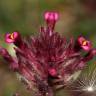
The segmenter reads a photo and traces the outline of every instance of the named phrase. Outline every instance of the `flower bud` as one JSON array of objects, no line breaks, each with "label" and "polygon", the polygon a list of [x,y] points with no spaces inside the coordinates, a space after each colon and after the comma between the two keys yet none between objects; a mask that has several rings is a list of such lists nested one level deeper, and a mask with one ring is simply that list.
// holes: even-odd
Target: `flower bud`
[{"label": "flower bud", "polygon": [[51,68],[48,70],[50,75],[53,77],[57,75],[57,73],[55,69],[53,68]]},{"label": "flower bud", "polygon": [[48,28],[49,29],[52,31],[54,30],[55,24],[59,17],[59,14],[56,12],[47,12],[44,14],[44,18],[46,21]]},{"label": "flower bud", "polygon": [[50,21],[57,21],[59,16],[58,17],[58,13],[56,12],[46,12],[44,17],[47,22],[47,20]]}]

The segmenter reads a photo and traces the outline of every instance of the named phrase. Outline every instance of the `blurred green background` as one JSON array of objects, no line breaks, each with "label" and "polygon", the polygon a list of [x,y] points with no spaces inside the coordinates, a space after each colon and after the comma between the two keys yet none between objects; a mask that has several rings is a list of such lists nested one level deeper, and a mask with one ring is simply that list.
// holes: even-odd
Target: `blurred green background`
[{"label": "blurred green background", "polygon": [[[11,54],[13,55],[12,47],[7,44],[4,43],[4,34],[7,32],[19,31],[23,36],[30,35],[30,34],[33,35],[37,34],[38,31],[40,26],[45,24],[43,16],[43,13],[46,11],[55,11],[59,12],[60,16],[60,18],[56,25],[56,31],[59,32],[67,37],[71,37],[72,36],[76,37],[81,34],[87,37],[93,42],[93,46],[96,47],[96,0],[0,0],[0,46],[2,46],[8,49]],[[18,81],[15,73],[11,72],[11,70],[9,70],[7,62],[5,62],[1,57],[0,59],[0,96],[13,96],[11,95],[15,92],[20,92],[21,96],[28,96],[28,94],[32,94],[30,92],[26,91],[26,90],[25,86]]]}]

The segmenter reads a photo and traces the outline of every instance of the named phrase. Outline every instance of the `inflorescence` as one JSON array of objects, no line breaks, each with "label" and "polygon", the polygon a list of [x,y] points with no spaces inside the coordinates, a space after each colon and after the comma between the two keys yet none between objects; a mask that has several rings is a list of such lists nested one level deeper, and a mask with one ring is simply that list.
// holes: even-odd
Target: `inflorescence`
[{"label": "inflorescence", "polygon": [[[16,58],[12,57],[5,48],[0,47],[0,55],[10,64],[10,68],[14,71],[18,73],[20,75],[21,79],[26,85],[28,89],[33,90],[36,92],[36,96],[53,96],[54,94],[54,90],[65,87],[68,83],[72,81],[72,77],[74,73],[78,72],[78,71],[83,69],[86,67],[86,63],[90,61],[96,54],[96,49],[92,47],[91,41],[88,40],[82,36],[79,36],[76,40],[76,41],[72,38],[68,41],[63,37],[58,34],[60,33],[55,32],[54,29],[56,23],[59,17],[59,14],[55,12],[47,12],[44,14],[44,18],[46,22],[47,27],[41,27],[40,30],[39,35],[35,37],[31,36],[25,39],[21,37],[20,33],[19,32],[7,33],[5,36],[5,41],[10,44],[11,43],[12,43],[17,47],[14,47],[15,52],[16,54]],[[85,52],[85,56],[84,54],[81,54]],[[90,89],[88,90],[93,90],[91,89]]]}]

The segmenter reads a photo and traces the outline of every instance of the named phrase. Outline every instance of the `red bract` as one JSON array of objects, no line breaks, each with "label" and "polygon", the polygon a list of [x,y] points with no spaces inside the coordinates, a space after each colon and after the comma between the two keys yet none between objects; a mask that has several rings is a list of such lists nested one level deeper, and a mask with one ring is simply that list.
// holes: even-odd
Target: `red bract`
[{"label": "red bract", "polygon": [[[73,75],[73,74],[82,69],[85,67],[87,62],[93,58],[96,54],[96,49],[94,49],[91,47],[91,43],[83,37],[79,37],[76,41],[76,43],[75,43],[73,38],[71,38],[69,42],[66,42],[65,38],[60,36],[59,33],[55,32],[54,30],[55,24],[58,18],[58,13],[54,12],[48,12],[44,14],[45,17],[44,17],[47,24],[47,27],[41,27],[39,36],[35,37],[31,36],[25,39],[22,38],[18,32],[14,32],[11,34],[6,34],[5,38],[8,43],[15,43],[13,44],[17,46],[14,49],[16,53],[17,59],[12,59],[14,58],[10,56],[6,49],[0,47],[0,53],[4,58],[6,60],[10,63],[10,68],[19,73],[22,81],[27,85],[28,89],[36,89],[36,95],[39,96],[53,96],[54,92],[54,90],[59,88],[63,87],[73,80],[71,79]],[[83,50],[86,54],[84,57],[82,54],[82,48]]]}]

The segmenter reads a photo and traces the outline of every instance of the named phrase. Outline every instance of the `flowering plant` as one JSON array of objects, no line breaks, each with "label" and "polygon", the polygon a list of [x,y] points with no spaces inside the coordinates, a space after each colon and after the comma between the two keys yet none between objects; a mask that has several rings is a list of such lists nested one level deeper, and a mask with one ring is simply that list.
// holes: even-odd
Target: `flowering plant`
[{"label": "flowering plant", "polygon": [[[79,36],[76,40],[76,41],[72,38],[68,41],[63,37],[60,36],[59,33],[55,32],[54,29],[56,23],[59,17],[59,14],[55,12],[47,12],[44,14],[44,18],[46,22],[47,26],[46,27],[42,27],[41,26],[39,35],[36,37],[31,36],[25,39],[21,37],[20,33],[19,32],[7,33],[5,36],[5,41],[10,44],[11,43],[12,43],[17,47],[14,47],[14,49],[16,54],[16,58],[12,57],[5,48],[0,47],[0,53],[3,58],[9,63],[10,63],[10,67],[11,69],[19,74],[21,78],[21,81],[24,82],[29,90],[33,90],[34,91],[36,96],[54,96],[54,92],[58,89],[65,87],[74,80],[74,74],[83,69],[86,67],[86,63],[93,58],[96,54],[96,49],[92,48],[92,45],[90,41],[86,39],[82,36]],[[85,52],[85,55],[82,55],[83,52]]]}]

